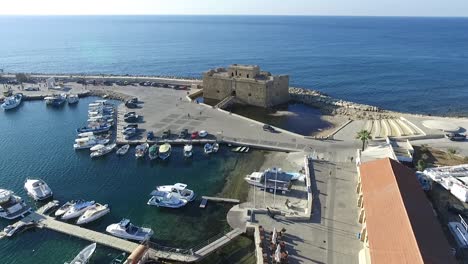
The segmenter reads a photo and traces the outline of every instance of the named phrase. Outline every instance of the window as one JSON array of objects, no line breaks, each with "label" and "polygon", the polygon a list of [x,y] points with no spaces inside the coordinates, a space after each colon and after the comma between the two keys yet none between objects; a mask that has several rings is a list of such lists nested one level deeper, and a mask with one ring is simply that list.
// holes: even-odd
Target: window
[{"label": "window", "polygon": [[217,89],[217,93],[220,93],[219,89],[218,91]]},{"label": "window", "polygon": [[232,72],[231,75],[231,77],[234,77],[234,72]]},{"label": "window", "polygon": [[251,96],[251,93],[249,93],[248,96]]},{"label": "window", "polygon": [[249,74],[247,74],[247,78],[249,78]]}]

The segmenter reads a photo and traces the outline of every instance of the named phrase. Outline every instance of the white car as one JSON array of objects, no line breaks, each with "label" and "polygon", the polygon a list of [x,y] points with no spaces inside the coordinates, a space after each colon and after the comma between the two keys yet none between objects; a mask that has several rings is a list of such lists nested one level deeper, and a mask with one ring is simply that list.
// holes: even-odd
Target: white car
[{"label": "white car", "polygon": [[199,135],[199,137],[203,138],[207,136],[208,134],[208,132],[204,130],[201,130],[198,135]]}]

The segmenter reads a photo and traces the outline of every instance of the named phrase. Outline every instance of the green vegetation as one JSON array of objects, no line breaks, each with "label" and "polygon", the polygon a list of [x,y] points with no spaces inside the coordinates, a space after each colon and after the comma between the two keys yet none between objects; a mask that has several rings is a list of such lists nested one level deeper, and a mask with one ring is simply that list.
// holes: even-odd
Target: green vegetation
[{"label": "green vegetation", "polygon": [[453,148],[448,148],[447,151],[449,158],[453,158],[455,155],[456,153],[457,155],[457,150]]},{"label": "green vegetation", "polygon": [[358,139],[362,141],[362,151],[364,151],[365,147],[365,143],[369,140],[371,139],[371,135],[369,131],[366,130],[362,130],[358,132],[356,136],[356,139]]},{"label": "green vegetation", "polygon": [[419,160],[418,161],[416,167],[418,171],[423,171],[425,170],[427,166],[426,162],[422,159],[421,159]]}]

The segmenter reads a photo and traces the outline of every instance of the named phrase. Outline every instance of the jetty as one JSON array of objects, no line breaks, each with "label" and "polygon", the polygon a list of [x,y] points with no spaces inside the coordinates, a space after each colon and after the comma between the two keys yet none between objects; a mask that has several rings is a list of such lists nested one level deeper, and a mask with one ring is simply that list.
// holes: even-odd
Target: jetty
[{"label": "jetty", "polygon": [[209,200],[210,201],[215,202],[230,203],[239,204],[240,202],[240,200],[236,199],[226,198],[218,197],[202,196],[202,201],[199,207],[201,208],[205,208]]},{"label": "jetty", "polygon": [[[61,221],[43,213],[48,207],[48,203],[12,225],[15,227],[23,225],[30,225],[35,222],[35,226],[42,229],[47,229],[71,236],[76,237],[125,252],[131,253],[137,249],[141,244],[126,240],[106,234]],[[161,246],[148,241],[144,243],[148,246],[148,256],[152,259],[156,260],[161,259],[179,262],[191,263],[199,261],[228,243],[243,233],[243,230],[238,229],[234,229],[226,233],[221,234],[207,241],[195,248],[187,249],[180,249]],[[0,234],[0,239],[6,237],[6,233],[2,231]],[[225,198],[208,197],[220,201]],[[234,202],[236,199],[226,199],[226,201]]]}]

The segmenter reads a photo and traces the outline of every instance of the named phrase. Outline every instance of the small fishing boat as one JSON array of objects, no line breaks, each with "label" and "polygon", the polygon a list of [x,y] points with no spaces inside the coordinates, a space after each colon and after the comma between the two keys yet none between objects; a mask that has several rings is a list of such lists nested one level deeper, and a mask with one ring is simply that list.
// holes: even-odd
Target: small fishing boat
[{"label": "small fishing boat", "polygon": [[125,262],[127,258],[127,254],[125,253],[121,253],[121,254],[115,257],[110,263],[111,264],[123,264]]},{"label": "small fishing boat", "polygon": [[77,133],[91,132],[98,133],[106,132],[110,130],[111,126],[112,125],[107,124],[106,125],[94,126],[88,126],[80,128],[77,129]]},{"label": "small fishing boat", "polygon": [[110,233],[110,234],[121,238],[139,241],[145,241],[150,239],[154,232],[151,228],[147,228],[135,226],[127,219],[122,219],[119,223],[111,224],[106,228],[106,232]]},{"label": "small fishing boat", "polygon": [[7,237],[11,237],[16,233],[18,232],[34,226],[37,224],[33,221],[28,221],[30,222],[18,222],[18,224],[14,225],[9,225],[3,229],[3,231]]},{"label": "small fishing boat", "polygon": [[179,208],[185,206],[188,202],[188,201],[179,197],[178,197],[172,193],[166,192],[157,191],[153,191],[150,195],[152,196],[147,203],[148,205],[160,207],[175,208]]},{"label": "small fishing boat", "polygon": [[148,149],[149,145],[148,143],[142,143],[144,144],[137,145],[135,149],[135,156],[138,160],[138,158],[143,158],[145,155]]},{"label": "small fishing boat", "polygon": [[15,108],[20,105],[23,97],[24,96],[20,93],[19,93],[5,99],[3,103],[1,104],[1,108],[4,110],[9,110]]},{"label": "small fishing boat", "polygon": [[188,158],[191,157],[192,157],[193,153],[193,146],[190,144],[188,144],[184,146],[184,151],[183,149],[184,157]]},{"label": "small fishing boat", "polygon": [[67,100],[68,104],[75,104],[79,102],[79,98],[78,95],[74,94],[70,94],[67,96]]},{"label": "small fishing boat", "polygon": [[153,160],[157,158],[158,157],[159,149],[157,145],[155,144],[156,145],[152,145],[149,149],[149,156],[150,160]]},{"label": "small fishing boat", "polygon": [[80,225],[89,223],[95,221],[104,216],[110,212],[109,206],[106,204],[107,205],[102,205],[98,203],[95,203],[95,204],[85,211],[78,219],[76,223],[76,224]]},{"label": "small fishing boat", "polygon": [[59,106],[63,105],[66,101],[66,94],[58,94],[60,95],[55,95],[47,97],[44,98],[45,101],[47,105],[55,106]]},{"label": "small fishing boat", "polygon": [[44,206],[42,210],[44,214],[47,214],[52,211],[56,208],[59,207],[60,204],[58,200],[54,200],[52,201],[51,201]]},{"label": "small fishing boat", "polygon": [[84,202],[79,202],[74,205],[67,211],[63,214],[61,218],[64,220],[66,220],[78,217],[82,215],[86,210],[93,206],[95,202],[93,201],[82,201]]},{"label": "small fishing boat", "polygon": [[103,144],[98,144],[90,148],[90,151],[97,151],[105,147],[105,145]]},{"label": "small fishing boat", "polygon": [[96,243],[93,243],[82,250],[71,262],[65,264],[87,264],[92,256],[96,248]]},{"label": "small fishing boat", "polygon": [[35,201],[39,201],[47,199],[51,197],[52,197],[53,193],[51,189],[43,180],[39,179],[31,179],[27,178],[24,184],[24,188],[30,197],[34,199]]},{"label": "small fishing boat", "polygon": [[213,145],[209,143],[206,143],[204,146],[204,150],[205,154],[211,154],[213,151]]},{"label": "small fishing boat", "polygon": [[93,158],[100,157],[105,155],[111,152],[115,149],[116,145],[115,143],[108,145],[95,151],[91,153],[90,152],[90,157]]},{"label": "small fishing boat", "polygon": [[166,160],[171,154],[171,150],[172,148],[170,144],[168,143],[162,144],[164,145],[159,146],[159,151],[158,155],[162,160]]},{"label": "small fishing boat", "polygon": [[121,156],[126,154],[128,151],[130,147],[130,146],[131,145],[127,144],[123,146],[118,149],[116,153],[117,153],[117,155]]},{"label": "small fishing boat", "polygon": [[212,150],[214,153],[218,152],[219,148],[219,144],[218,143],[214,143],[212,146]]},{"label": "small fishing boat", "polygon": [[75,150],[82,149],[88,149],[95,146],[100,144],[103,145],[107,144],[109,141],[109,139],[105,139],[89,138],[79,138],[75,140],[75,144],[73,146]]}]

